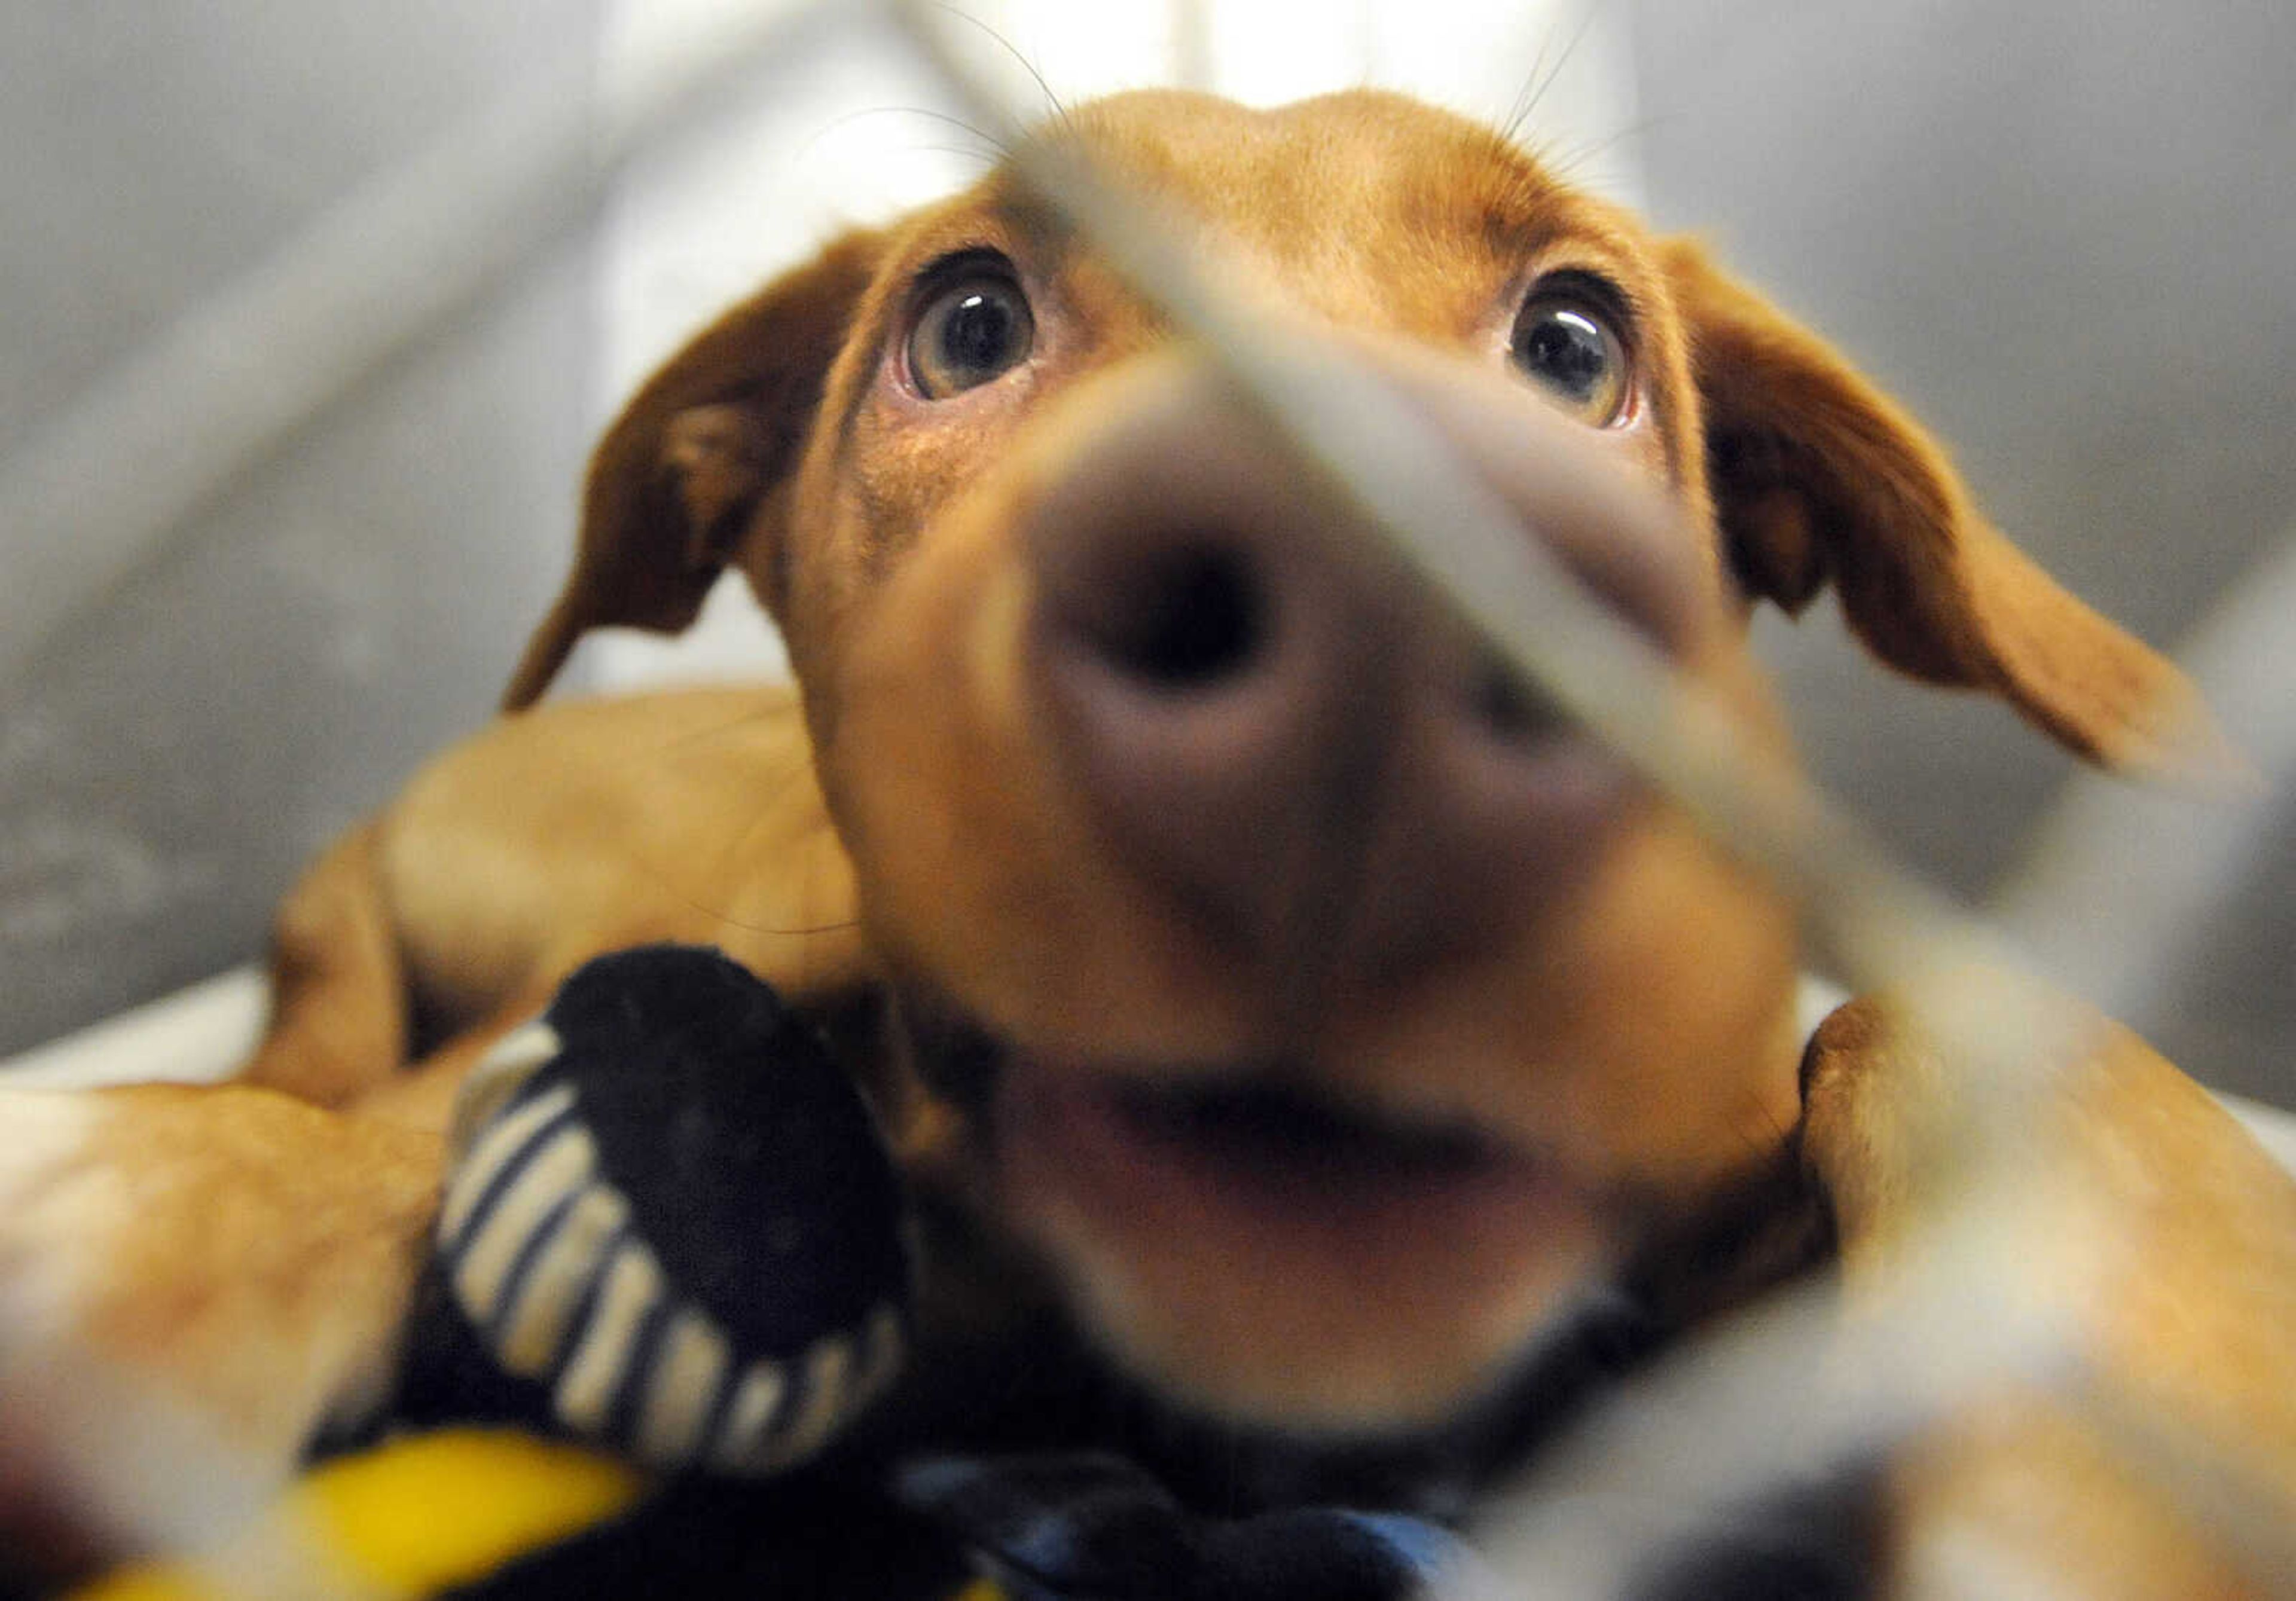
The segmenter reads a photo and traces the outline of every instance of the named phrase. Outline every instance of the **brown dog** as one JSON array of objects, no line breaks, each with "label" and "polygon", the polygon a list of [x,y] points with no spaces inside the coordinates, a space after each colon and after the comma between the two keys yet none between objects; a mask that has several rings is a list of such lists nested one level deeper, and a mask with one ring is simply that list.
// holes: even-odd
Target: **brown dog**
[{"label": "brown dog", "polygon": [[[1816,1250],[1837,1215],[1850,1262],[1881,1271],[1924,1198],[1891,1131],[1915,1119],[1925,1047],[1878,1002],[1839,1013],[1813,1052],[1804,1134],[1794,921],[1782,902],[1513,679],[1475,639],[1354,541],[1214,376],[1005,173],[891,228],[848,235],[704,331],[631,401],[594,457],[578,567],[508,693],[524,709],[587,628],[682,628],[722,568],[742,570],[784,630],[800,693],[718,691],[526,712],[452,753],[313,870],[280,919],[277,1017],[243,1087],[29,1102],[0,1172],[0,1396],[48,1396],[45,1426],[0,1447],[0,1468],[53,1477],[90,1457],[62,1388],[136,1375],[271,1464],[382,1375],[437,1185],[443,1116],[461,1070],[587,955],[652,939],[714,942],[840,1029],[915,1186],[964,1218],[998,1278],[928,1265],[927,1328],[1050,1297],[1117,1365],[1191,1413],[1348,1442],[1439,1433],[1527,1369],[1575,1305],[1622,1286],[1669,1325],[1734,1301]],[[2144,773],[2201,775],[2220,759],[2175,670],[2056,587],[1980,519],[1936,446],[1833,352],[1679,243],[1564,185],[1488,131],[1396,97],[1362,92],[1263,114],[1178,94],[1134,94],[1078,110],[1062,133],[1203,233],[1232,288],[1394,386],[1595,594],[1759,727],[1775,728],[1741,640],[1754,600],[1798,608],[1830,582],[1852,627],[1883,661],[1931,682],[1989,689],[2080,753]],[[2118,1040],[2067,1100],[2145,1254],[2126,1297],[2097,1310],[2111,1382],[2180,1409],[2283,1488],[2296,1467],[2287,1373],[2296,1196],[2204,1097],[2132,1041]],[[2008,1531],[2046,1562],[2099,1559],[2095,1529],[2148,1531],[2148,1580],[2213,1583],[2209,1545],[2149,1497],[2038,1422],[2007,1443],[1949,1440],[1907,1457],[1897,1569],[1910,1590],[1930,1581],[1918,1531],[1974,1517],[1965,1488],[2038,1448],[2042,1509]],[[2178,1369],[2186,1314],[2246,1342],[2243,1363],[2203,1379]]]}]

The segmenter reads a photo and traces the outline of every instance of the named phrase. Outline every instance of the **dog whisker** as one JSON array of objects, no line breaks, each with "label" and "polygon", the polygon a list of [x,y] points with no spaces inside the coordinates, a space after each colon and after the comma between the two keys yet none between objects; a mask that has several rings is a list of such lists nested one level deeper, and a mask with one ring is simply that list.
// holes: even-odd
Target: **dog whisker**
[{"label": "dog whisker", "polygon": [[[809,136],[803,150],[810,151],[839,131],[865,120],[890,117],[913,117],[939,123],[972,135],[999,159],[1011,155],[1009,145],[994,133],[955,114],[927,107],[887,105],[860,109],[831,119]],[[954,146],[925,146],[918,147],[976,157],[983,153],[981,150]]]},{"label": "dog whisker", "polygon": [[1655,129],[1673,125],[1682,119],[1680,113],[1657,113],[1638,119],[1608,135],[1578,141],[1568,147],[1541,146],[1536,148],[1541,163],[1559,177],[1573,177],[1615,150]]},{"label": "dog whisker", "polygon": [[[1033,81],[1047,109],[1059,121],[1071,138],[1077,134],[1069,109],[1054,91],[1046,78],[1028,55],[1000,31],[983,20],[945,0],[933,0],[937,10],[951,18],[972,26],[996,45]],[[998,141],[997,148],[1009,153],[1010,146]]]},{"label": "dog whisker", "polygon": [[1542,79],[1538,74],[1547,54],[1547,44],[1543,42],[1530,75],[1502,130],[1510,140],[1517,135],[1559,80],[1604,9],[1607,0],[1590,0],[1563,47]]},{"label": "dog whisker", "polygon": [[906,147],[913,152],[947,155],[969,160],[977,159],[987,161],[990,159],[980,151],[951,144],[915,144]]}]

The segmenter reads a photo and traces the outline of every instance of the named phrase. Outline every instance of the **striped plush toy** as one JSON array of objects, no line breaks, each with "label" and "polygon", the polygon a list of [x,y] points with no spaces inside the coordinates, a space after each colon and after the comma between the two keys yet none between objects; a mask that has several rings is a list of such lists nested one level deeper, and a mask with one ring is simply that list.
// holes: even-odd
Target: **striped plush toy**
[{"label": "striped plush toy", "polygon": [[[437,1233],[444,1303],[410,1372],[406,1406],[453,1415],[502,1408],[659,1470],[701,1466],[740,1476],[770,1474],[813,1456],[888,1385],[900,1364],[908,1280],[899,1183],[865,1104],[817,1036],[745,971],[712,951],[652,947],[598,959],[572,976],[543,1018],[505,1039],[472,1075],[456,1125],[461,1160],[446,1190]],[[475,1340],[489,1361],[467,1367],[465,1340]]]}]

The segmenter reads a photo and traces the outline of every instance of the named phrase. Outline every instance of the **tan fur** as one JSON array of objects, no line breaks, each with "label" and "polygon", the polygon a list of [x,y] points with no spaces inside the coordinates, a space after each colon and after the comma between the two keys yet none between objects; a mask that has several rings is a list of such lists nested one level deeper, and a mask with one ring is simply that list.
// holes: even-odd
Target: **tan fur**
[{"label": "tan fur", "polygon": [[[316,1030],[343,1020],[336,1000],[356,998],[373,1014],[391,1006],[390,1022],[366,1022],[370,1035],[406,1037],[418,1017],[428,1047],[465,1033],[515,997],[547,993],[572,965],[601,950],[657,940],[716,942],[795,997],[810,998],[861,985],[868,976],[845,858],[820,807],[791,693],[781,689],[707,689],[629,702],[570,702],[510,719],[419,776],[389,815],[324,856],[283,907],[274,947],[282,1003],[249,1077],[332,1105],[352,1100],[404,1066],[408,1051],[373,1049],[323,1088],[291,1080],[314,1059],[335,1059]],[[356,931],[356,940],[314,940],[314,926]],[[546,858],[526,846],[550,840]]]},{"label": "tan fur", "polygon": [[[70,1506],[102,1540],[136,1542],[168,1526],[194,1531],[199,1507],[226,1514],[294,1460],[318,1420],[379,1400],[387,1387],[415,1272],[427,1251],[442,1150],[438,1137],[376,1119],[344,1117],[265,1088],[152,1087],[87,1094],[0,1089],[0,1118],[12,1135],[0,1194],[0,1483],[20,1474],[24,1487],[0,1502],[0,1536],[49,1502]],[[193,1450],[213,1454],[214,1483],[180,1483]],[[64,1548],[75,1560],[98,1548],[83,1542]]]},{"label": "tan fur", "polygon": [[[387,1374],[393,1346],[373,1335],[405,1298],[427,1242],[439,1153],[436,1139],[380,1121],[336,1118],[297,1100],[250,1089],[220,1097],[200,1089],[153,1086],[109,1096],[103,1136],[82,1159],[127,1180],[127,1204],[135,1217],[175,1216],[188,1227],[185,1236],[125,1227],[89,1279],[87,1332],[96,1349],[136,1368],[167,1371],[242,1423],[261,1449],[293,1449],[316,1410],[348,1401]],[[260,1318],[292,1334],[293,1363],[281,1367],[275,1346],[248,1343],[244,1331]],[[111,1160],[105,1147],[133,1152],[130,1161]],[[293,1165],[271,1160],[283,1149],[298,1154]]]},{"label": "tan fur", "polygon": [[410,1057],[408,989],[398,948],[398,919],[388,898],[376,825],[368,823],[340,837],[308,869],[275,916],[270,961],[275,1007],[261,1048],[241,1075],[318,1104],[340,1106],[393,1073]]},{"label": "tan fur", "polygon": [[[2192,1597],[2266,1593],[2259,1573],[2287,1559],[2286,1547],[2229,1561],[2198,1504],[2296,1507],[2296,1183],[2218,1104],[2130,1034],[2068,1002],[1989,975],[1970,981],[1996,997],[2006,1028],[2038,1016],[2076,1044],[2037,1125],[2016,1134],[2031,1216],[1999,1219],[2010,1254],[2044,1280],[2054,1260],[2098,1254],[2095,1282],[2075,1281],[2081,1365],[2063,1396],[1983,1396],[1898,1469],[1899,1562],[1909,1591],[1946,1581],[1955,1563],[1980,1558],[2008,1572],[2059,1573],[2077,1596]],[[1884,997],[1855,1002],[1828,1020],[1813,1042],[1804,1146],[1834,1206],[1854,1301],[1885,1306],[1909,1242],[1965,1179],[1920,1137],[1952,1114],[1967,1077]],[[2052,1236],[2066,1213],[2046,1202],[2060,1188],[2078,1198],[2078,1242]],[[2197,1504],[2161,1497],[2162,1486],[2189,1474]],[[2132,1428],[2147,1457],[2104,1432]]]},{"label": "tan fur", "polygon": [[[1106,427],[1211,393],[1151,314],[1002,173],[888,229],[854,234],[727,313],[651,379],[608,432],[591,467],[578,564],[506,692],[513,715],[436,764],[389,812],[324,859],[282,913],[279,1014],[250,1077],[341,1112],[305,1109],[250,1087],[131,1098],[82,1158],[221,1202],[231,1225],[198,1242],[193,1212],[155,1209],[95,1248],[122,1269],[78,1333],[277,1439],[280,1416],[247,1404],[242,1373],[312,1349],[330,1353],[291,1405],[318,1410],[352,1348],[385,1351],[427,1176],[425,1147],[471,1055],[586,956],[649,939],[718,943],[802,1005],[824,1006],[880,983],[932,998],[1038,1053],[1186,1071],[1281,1043],[1319,1091],[1414,1114],[1463,1115],[1534,1147],[1570,1178],[1550,1237],[1478,1239],[1455,1274],[1366,1252],[1352,1297],[1230,1259],[1225,1243],[1054,1209],[1020,1222],[1102,1339],[1199,1404],[1322,1426],[1427,1421],[1460,1404],[1578,1287],[1662,1241],[1779,1156],[1796,1121],[1793,921],[1779,899],[1653,799],[1638,801],[1562,893],[1382,965],[1353,924],[1338,928],[1306,994],[1288,965],[1221,941],[1160,876],[1110,849],[1021,671],[1031,585],[1021,530]],[[1685,665],[1775,735],[1775,718],[1739,644],[1746,603],[1764,595],[1795,608],[1828,580],[1877,654],[1919,677],[1997,692],[2078,751],[2138,771],[2203,777],[2229,764],[2175,669],[2062,593],[1984,524],[1935,444],[1834,353],[1680,245],[1564,185],[1485,130],[1393,96],[1365,92],[1261,114],[1192,95],[1142,94],[1078,109],[1070,125],[1094,154],[1213,239],[1230,286],[1277,316],[1333,330],[1527,508],[1560,496],[1622,525],[1651,515],[1621,465],[1670,503],[1699,615]],[[2296,1454],[2284,1419],[2245,1430],[2234,1404],[2281,1354],[2248,1320],[2284,1314],[2296,1227],[2238,1188],[2268,1175],[2242,1173],[2155,1207],[2161,1278],[2100,1310],[2100,1339],[2144,1400],[2199,1411],[2210,1434],[2284,1471]],[[800,694],[726,690],[526,710],[587,628],[683,628],[723,567],[741,570],[783,628]],[[1603,433],[1558,423],[1496,372],[1515,303],[1543,272],[1598,271],[1632,309],[1637,409]],[[1026,371],[939,407],[888,378],[921,268],[957,249],[1002,250],[1031,288],[1042,349]],[[1808,1150],[1863,1261],[1927,1204],[1888,1160],[1896,1078],[1923,1079],[1866,1012],[1829,1029]],[[943,1188],[992,1233],[1017,1226],[965,1129],[908,1072],[897,1034],[890,1055],[860,1065],[919,1186]],[[2149,1056],[2075,1096],[2075,1124],[2146,1161],[2224,1154],[2240,1144]],[[2213,1301],[2248,1376],[2183,1383],[2173,1291]],[[373,1277],[321,1318],[339,1226]],[[156,1333],[195,1301],[206,1320],[176,1356]],[[1909,1516],[1948,1515],[1939,1493],[1906,1479]]]}]

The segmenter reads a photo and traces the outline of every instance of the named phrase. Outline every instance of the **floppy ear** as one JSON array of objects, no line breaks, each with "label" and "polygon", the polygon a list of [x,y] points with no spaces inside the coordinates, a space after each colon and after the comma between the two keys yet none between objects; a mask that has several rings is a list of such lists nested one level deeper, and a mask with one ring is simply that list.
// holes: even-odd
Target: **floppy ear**
[{"label": "floppy ear", "polygon": [[722,569],[738,557],[769,609],[778,604],[773,522],[857,306],[871,279],[882,235],[855,230],[726,313],[693,339],[644,385],[609,429],[590,460],[576,565],[555,604],[529,643],[504,695],[504,710],[517,710],[538,700],[581,635],[594,627],[621,624],[671,634],[689,627]]},{"label": "floppy ear", "polygon": [[2250,769],[2218,731],[2189,681],[2171,664],[2066,592],[1981,517],[1941,447],[1906,413],[1821,341],[1715,267],[1694,242],[1671,241],[1664,247],[1667,269],[1689,330],[1694,377],[1703,400],[1709,472],[1729,555],[1748,590],[1796,613],[1830,580],[1851,628],[1883,661],[1930,683],[1990,690],[2080,756],[2132,774],[2209,786],[2243,780]]}]

